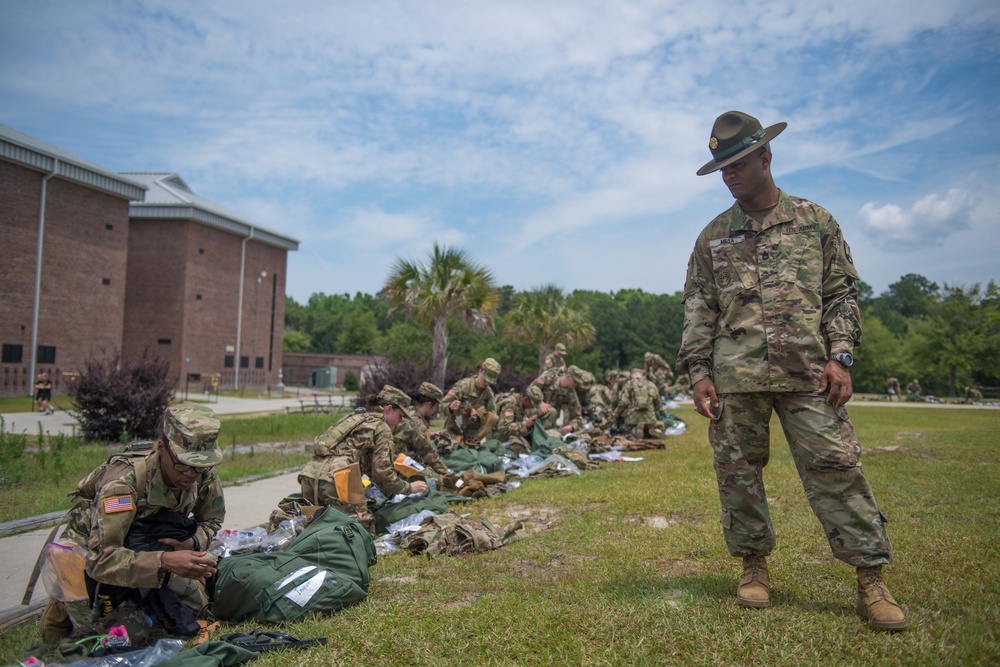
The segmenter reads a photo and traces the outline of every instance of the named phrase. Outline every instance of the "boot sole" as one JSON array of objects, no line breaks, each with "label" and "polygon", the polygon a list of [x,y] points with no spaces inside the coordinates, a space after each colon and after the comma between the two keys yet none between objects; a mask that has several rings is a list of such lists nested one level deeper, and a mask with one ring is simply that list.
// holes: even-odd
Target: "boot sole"
[{"label": "boot sole", "polygon": [[737,599],[739,604],[744,607],[749,608],[765,608],[770,606],[770,600],[751,600],[738,597]]},{"label": "boot sole", "polygon": [[884,622],[876,621],[870,618],[865,607],[861,604],[856,604],[856,611],[858,615],[876,630],[891,631],[901,631],[906,630],[907,626],[906,620],[890,622]]}]

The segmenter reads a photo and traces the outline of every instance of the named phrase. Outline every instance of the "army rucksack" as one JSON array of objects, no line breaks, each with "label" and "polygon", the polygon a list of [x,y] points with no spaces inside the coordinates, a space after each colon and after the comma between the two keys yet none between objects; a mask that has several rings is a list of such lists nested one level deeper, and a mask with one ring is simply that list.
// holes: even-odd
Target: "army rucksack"
[{"label": "army rucksack", "polygon": [[246,619],[271,623],[298,620],[310,612],[332,613],[367,597],[370,579],[368,568],[376,563],[376,551],[370,534],[358,521],[330,507],[326,507],[316,513],[307,527],[286,550],[277,552],[253,552],[234,555],[220,560],[215,580],[215,589],[212,610],[217,619],[239,621]]},{"label": "army rucksack", "polygon": [[650,393],[644,381],[633,381],[631,385],[631,390],[632,406],[635,410],[639,411],[648,410],[651,406]]}]

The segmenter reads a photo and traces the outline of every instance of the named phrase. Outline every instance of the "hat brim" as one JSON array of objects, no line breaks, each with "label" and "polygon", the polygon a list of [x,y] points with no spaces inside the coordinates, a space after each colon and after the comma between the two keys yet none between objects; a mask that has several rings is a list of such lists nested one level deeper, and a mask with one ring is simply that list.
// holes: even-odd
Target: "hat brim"
[{"label": "hat brim", "polygon": [[217,444],[212,450],[200,450],[192,452],[180,451],[171,441],[169,444],[172,453],[177,461],[185,465],[189,465],[197,468],[208,467],[213,467],[221,463],[223,455]]},{"label": "hat brim", "polygon": [[764,146],[770,141],[779,135],[787,126],[787,122],[780,122],[766,128],[764,132],[764,136],[758,141],[733,155],[726,158],[720,161],[710,160],[695,173],[700,176],[709,174],[722,169],[727,166]]}]

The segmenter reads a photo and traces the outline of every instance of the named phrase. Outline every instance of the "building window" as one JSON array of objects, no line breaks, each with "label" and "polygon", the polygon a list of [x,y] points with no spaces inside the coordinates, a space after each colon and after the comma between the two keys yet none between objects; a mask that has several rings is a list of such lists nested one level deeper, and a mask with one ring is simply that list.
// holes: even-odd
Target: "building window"
[{"label": "building window", "polygon": [[262,357],[256,357],[255,360],[255,368],[259,369],[263,369],[264,367],[264,358]]},{"label": "building window", "polygon": [[108,278],[103,278],[102,280],[102,284],[105,285],[109,285],[111,284],[111,280]]},{"label": "building window", "polygon": [[105,226],[106,230],[113,231],[114,227],[115,226],[111,223],[105,223],[107,224]]},{"label": "building window", "polygon": [[234,355],[225,355],[224,360],[224,368],[234,368]]},{"label": "building window", "polygon": [[198,250],[199,254],[205,254],[205,252],[204,248],[199,248]]},{"label": "building window", "polygon": [[196,294],[196,300],[202,300],[202,295],[200,294]]},{"label": "building window", "polygon": [[43,364],[54,364],[56,360],[56,346],[37,346],[36,363]]},{"label": "building window", "polygon": [[240,368],[249,368],[249,357],[247,356],[241,356],[240,359]]},{"label": "building window", "polygon": [[22,363],[23,345],[17,344],[2,344],[2,363]]},{"label": "building window", "polygon": [[158,340],[158,344],[166,345],[170,345],[172,341],[172,339],[168,338],[159,338]]}]

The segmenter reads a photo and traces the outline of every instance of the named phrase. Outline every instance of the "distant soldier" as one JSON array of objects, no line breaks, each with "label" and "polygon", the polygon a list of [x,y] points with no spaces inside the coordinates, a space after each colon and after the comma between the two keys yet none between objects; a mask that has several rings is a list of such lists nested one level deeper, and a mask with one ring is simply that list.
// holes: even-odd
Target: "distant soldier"
[{"label": "distant soldier", "polygon": [[677,379],[674,387],[675,395],[680,394],[686,397],[690,395],[691,391],[690,382],[690,376],[686,373],[682,373]]},{"label": "distant soldier", "polygon": [[497,399],[497,406],[499,417],[496,429],[497,438],[506,443],[508,448],[518,454],[530,454],[532,449],[531,436],[537,415],[530,398],[514,390],[500,395]]},{"label": "distant soldier", "polygon": [[964,398],[963,403],[968,404],[977,404],[983,401],[983,395],[980,390],[971,386],[966,386],[964,389]]},{"label": "distant soldier", "polygon": [[591,373],[575,365],[571,365],[572,373],[575,377],[579,378],[575,390],[579,402],[581,407],[581,413],[587,421],[592,421],[591,416],[591,410],[589,392],[596,382],[595,376]]},{"label": "distant soldier", "polygon": [[531,383],[526,391],[539,415],[543,425],[547,429],[555,428],[561,411],[563,414],[563,425],[559,431],[564,434],[583,428],[582,411],[576,391],[577,384],[584,379],[577,367],[572,366],[567,369],[552,368],[545,371]]},{"label": "distant soldier", "polygon": [[366,476],[387,498],[399,494],[426,493],[428,487],[423,480],[405,481],[393,467],[394,447],[392,431],[406,416],[405,410],[411,403],[409,397],[398,388],[386,385],[375,399],[381,410],[376,412],[353,413],[341,419],[315,440],[312,460],[305,464],[298,477],[302,494],[308,503],[314,505],[327,505],[356,519],[375,536],[374,517],[368,507],[363,489],[362,476]]},{"label": "distant soldier", "polygon": [[656,413],[661,408],[661,397],[657,388],[652,382],[645,377],[645,373],[640,369],[634,369],[629,380],[621,390],[617,405],[616,420],[621,420],[630,430],[634,429],[637,438],[660,438],[664,436],[664,424],[657,420]]},{"label": "distant soldier", "polygon": [[613,417],[611,390],[607,385],[595,383],[588,392],[588,400],[590,408],[590,417],[595,427],[604,428],[609,425]]},{"label": "distant soldier", "polygon": [[906,390],[907,392],[907,401],[922,401],[922,395],[923,391],[918,379],[914,378],[907,386]]},{"label": "distant soldier", "polygon": [[565,368],[567,364],[564,358],[566,348],[563,343],[556,343],[553,352],[546,356],[544,363],[546,370],[550,368]]},{"label": "distant soldier", "polygon": [[890,401],[901,399],[901,388],[900,381],[894,376],[887,379],[887,388],[886,392]]},{"label": "distant soldier", "polygon": [[674,374],[668,363],[658,354],[651,352],[646,352],[644,356],[645,365],[644,369],[646,378],[654,383],[658,390],[662,390],[668,379],[674,379]]},{"label": "distant soldier", "polygon": [[442,401],[446,415],[445,428],[453,437],[458,438],[463,446],[474,446],[483,440],[489,439],[498,420],[497,409],[492,385],[496,383],[501,370],[500,364],[492,358],[488,358],[478,364],[476,375],[459,380],[447,393]]}]

